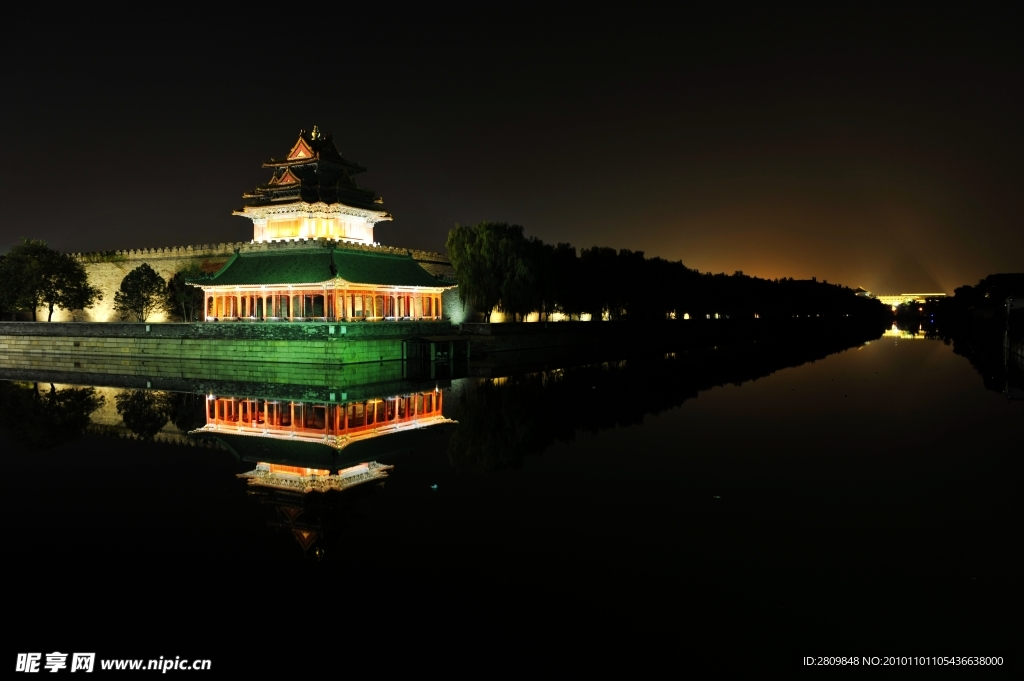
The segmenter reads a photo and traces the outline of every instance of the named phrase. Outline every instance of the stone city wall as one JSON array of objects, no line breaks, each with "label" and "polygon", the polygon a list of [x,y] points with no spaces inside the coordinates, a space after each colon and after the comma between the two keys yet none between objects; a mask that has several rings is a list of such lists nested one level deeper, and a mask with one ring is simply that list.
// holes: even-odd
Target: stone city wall
[{"label": "stone city wall", "polygon": [[[391,247],[330,241],[324,239],[312,240],[297,239],[292,241],[242,242],[71,254],[85,266],[91,284],[102,291],[102,300],[92,307],[81,311],[54,310],[53,321],[100,322],[120,322],[120,317],[114,310],[114,297],[125,274],[146,263],[167,281],[177,272],[197,264],[203,271],[211,273],[218,271],[236,251],[249,252],[310,247],[316,245],[405,255],[410,253],[431,275],[450,278],[454,274],[446,256],[442,254]],[[168,321],[167,315],[161,310],[150,316],[149,323],[160,323]],[[41,307],[37,312],[37,319],[45,320],[49,311]]]}]

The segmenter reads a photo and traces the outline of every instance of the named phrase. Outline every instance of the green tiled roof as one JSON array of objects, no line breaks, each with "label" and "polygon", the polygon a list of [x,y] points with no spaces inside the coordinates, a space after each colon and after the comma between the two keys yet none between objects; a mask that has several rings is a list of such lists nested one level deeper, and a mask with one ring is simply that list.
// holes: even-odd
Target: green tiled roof
[{"label": "green tiled roof", "polygon": [[216,286],[307,284],[322,283],[338,279],[354,284],[370,284],[400,286],[438,287],[446,285],[429,274],[410,256],[368,252],[359,250],[317,248],[306,250],[298,250],[237,253],[210,279],[197,283]]}]

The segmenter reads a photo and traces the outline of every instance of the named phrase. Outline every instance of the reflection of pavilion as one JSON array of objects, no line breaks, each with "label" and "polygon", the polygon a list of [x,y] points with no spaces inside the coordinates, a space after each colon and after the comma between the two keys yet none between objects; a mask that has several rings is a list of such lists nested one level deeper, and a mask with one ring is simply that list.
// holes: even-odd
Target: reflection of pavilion
[{"label": "reflection of pavilion", "polygon": [[213,435],[241,460],[258,464],[255,469],[240,476],[248,479],[250,485],[300,492],[339,490],[386,477],[391,466],[378,463],[377,459],[408,448],[410,432],[427,426],[452,422],[442,415],[442,392],[436,390],[339,404],[209,396],[207,402],[207,424],[192,433]]}]

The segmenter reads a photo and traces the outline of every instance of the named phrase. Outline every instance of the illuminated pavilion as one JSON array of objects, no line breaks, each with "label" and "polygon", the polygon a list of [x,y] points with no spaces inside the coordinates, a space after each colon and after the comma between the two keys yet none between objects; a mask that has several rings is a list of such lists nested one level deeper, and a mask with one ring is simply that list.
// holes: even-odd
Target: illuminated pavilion
[{"label": "illuminated pavilion", "polygon": [[246,252],[238,252],[211,278],[191,282],[205,290],[205,320],[320,321],[368,321],[441,320],[442,294],[446,288],[451,288],[429,274],[410,255],[349,248],[329,243],[308,248]]},{"label": "illuminated pavilion", "polygon": [[371,190],[359,187],[352,177],[366,169],[341,157],[330,133],[321,133],[315,126],[310,134],[302,131],[286,157],[262,164],[274,170],[269,182],[242,196],[250,203],[234,213],[254,221],[253,248],[237,250],[228,262],[210,278],[189,282],[205,290],[205,320],[314,321],[413,321],[442,319],[442,293],[454,285],[434,277],[408,253],[377,246],[373,240],[373,225],[392,217],[382,209],[382,199]]}]

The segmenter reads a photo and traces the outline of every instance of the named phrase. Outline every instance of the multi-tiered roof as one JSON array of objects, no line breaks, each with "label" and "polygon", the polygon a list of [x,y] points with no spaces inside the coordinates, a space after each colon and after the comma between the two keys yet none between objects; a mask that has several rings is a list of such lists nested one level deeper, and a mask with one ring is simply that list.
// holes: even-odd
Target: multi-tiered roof
[{"label": "multi-tiered roof", "polygon": [[299,137],[286,157],[265,162],[262,167],[273,169],[273,174],[269,182],[244,195],[251,207],[278,205],[302,202],[309,204],[340,204],[381,213],[383,200],[372,190],[359,187],[353,179],[355,175],[366,172],[366,168],[341,156],[330,132],[320,132],[315,125],[311,132],[300,131]]}]

